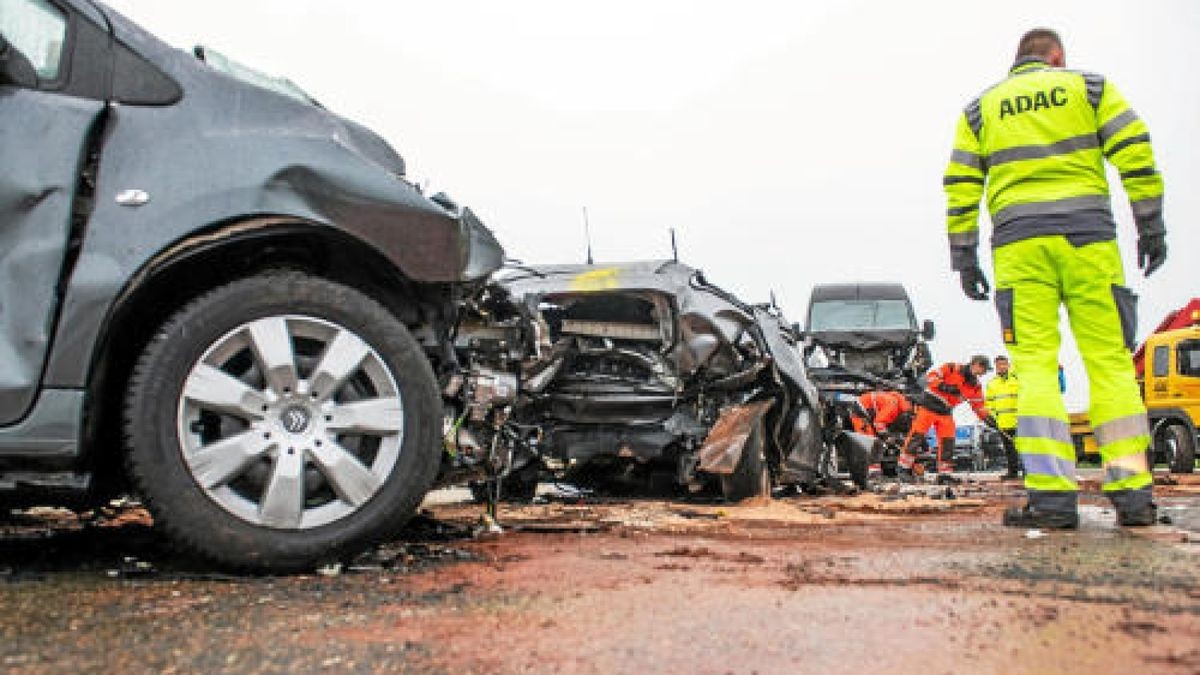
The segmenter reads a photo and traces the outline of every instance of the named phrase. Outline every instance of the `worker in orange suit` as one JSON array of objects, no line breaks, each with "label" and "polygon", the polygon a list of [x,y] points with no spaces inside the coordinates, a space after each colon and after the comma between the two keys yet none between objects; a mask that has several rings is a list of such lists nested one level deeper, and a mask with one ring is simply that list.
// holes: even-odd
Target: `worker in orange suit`
[{"label": "worker in orange suit", "polygon": [[855,431],[865,434],[879,436],[889,431],[894,424],[904,415],[910,415],[913,410],[913,406],[906,396],[898,392],[881,390],[863,393],[859,398],[859,403],[868,416],[865,420],[855,415],[852,420]]},{"label": "worker in orange suit", "polygon": [[911,476],[917,456],[917,451],[925,442],[926,434],[933,428],[938,439],[937,458],[937,472],[947,476],[954,471],[953,456],[955,437],[955,425],[952,414],[955,407],[964,402],[968,403],[980,420],[990,420],[990,415],[986,408],[980,377],[990,370],[990,360],[985,355],[975,355],[968,364],[946,363],[927,373],[927,390],[921,400],[916,416],[897,462],[901,477]]}]

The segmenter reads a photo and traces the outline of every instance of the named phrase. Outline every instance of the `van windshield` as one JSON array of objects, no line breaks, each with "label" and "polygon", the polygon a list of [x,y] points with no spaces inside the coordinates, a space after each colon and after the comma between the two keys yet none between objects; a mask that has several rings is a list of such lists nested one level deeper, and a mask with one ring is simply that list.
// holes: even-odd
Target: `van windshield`
[{"label": "van windshield", "polygon": [[812,305],[809,318],[809,330],[813,332],[832,331],[892,330],[916,330],[907,302],[900,300],[839,300],[818,302]]}]

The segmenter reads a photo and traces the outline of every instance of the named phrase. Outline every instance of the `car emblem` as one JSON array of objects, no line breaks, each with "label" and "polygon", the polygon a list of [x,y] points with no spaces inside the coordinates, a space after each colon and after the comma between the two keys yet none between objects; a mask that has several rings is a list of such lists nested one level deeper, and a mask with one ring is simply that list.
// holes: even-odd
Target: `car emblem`
[{"label": "car emblem", "polygon": [[306,408],[299,406],[293,406],[283,411],[280,417],[281,423],[286,431],[293,434],[299,434],[306,430],[312,417]]}]

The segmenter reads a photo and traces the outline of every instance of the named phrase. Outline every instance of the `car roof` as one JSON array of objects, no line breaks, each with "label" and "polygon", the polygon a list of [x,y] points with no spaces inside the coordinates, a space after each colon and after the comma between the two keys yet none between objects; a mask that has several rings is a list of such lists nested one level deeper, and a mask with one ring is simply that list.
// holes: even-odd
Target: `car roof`
[{"label": "car roof", "polygon": [[843,283],[841,284],[825,284],[814,286],[810,298],[810,302],[849,300],[902,300],[908,303],[909,297],[903,285],[896,283]]}]

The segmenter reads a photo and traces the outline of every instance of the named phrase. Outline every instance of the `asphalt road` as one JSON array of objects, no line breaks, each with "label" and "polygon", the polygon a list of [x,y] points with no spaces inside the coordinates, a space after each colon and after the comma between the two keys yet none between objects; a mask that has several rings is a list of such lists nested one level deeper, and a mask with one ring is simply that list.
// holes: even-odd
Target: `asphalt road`
[{"label": "asphalt road", "polygon": [[137,505],[117,506],[84,522],[71,513],[45,509],[0,519],[0,669],[9,672],[506,672],[856,672],[881,668],[890,673],[1200,672],[1200,479],[1159,488],[1158,499],[1173,523],[1121,531],[1097,494],[1085,500],[1081,530],[1065,534],[1001,528],[1001,508],[1021,501],[1020,490],[986,477],[952,489],[927,486],[855,496],[788,497],[765,503],[732,506],[656,499],[550,499],[547,503],[504,509],[505,534],[478,535],[479,507],[459,501],[455,493],[437,494],[404,537],[339,568],[288,577],[230,577],[177,556],[163,546]]}]

